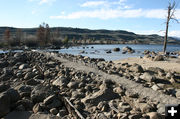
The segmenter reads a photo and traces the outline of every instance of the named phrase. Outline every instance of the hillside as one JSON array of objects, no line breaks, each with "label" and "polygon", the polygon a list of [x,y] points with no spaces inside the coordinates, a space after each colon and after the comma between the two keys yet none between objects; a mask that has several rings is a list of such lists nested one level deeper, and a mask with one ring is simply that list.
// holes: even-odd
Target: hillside
[{"label": "hillside", "polygon": [[[154,34],[152,35],[139,35],[132,32],[125,31],[121,30],[103,30],[105,29],[99,30],[93,30],[76,28],[64,27],[52,27],[54,28],[50,28],[51,32],[51,34],[55,33],[57,30],[58,29],[61,37],[63,38],[67,36],[69,40],[76,39],[74,40],[80,41],[85,39],[91,41],[93,41],[93,43],[120,43],[139,44],[163,44],[163,37]],[[16,33],[17,29],[21,29],[22,32],[27,35],[36,35],[37,28],[22,28],[4,27],[0,27],[0,39],[3,39],[4,32],[7,28],[10,30],[11,36],[14,36]],[[170,37],[168,41],[170,45],[171,44],[180,44],[180,41],[175,38]]]}]

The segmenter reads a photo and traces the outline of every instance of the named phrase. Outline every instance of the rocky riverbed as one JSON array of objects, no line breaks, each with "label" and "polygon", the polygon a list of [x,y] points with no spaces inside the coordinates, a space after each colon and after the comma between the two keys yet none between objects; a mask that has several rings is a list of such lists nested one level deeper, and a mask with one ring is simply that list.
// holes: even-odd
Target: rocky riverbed
[{"label": "rocky riverbed", "polygon": [[96,119],[111,119],[109,118],[118,119],[159,119],[164,118],[164,108],[165,104],[178,103],[180,102],[179,78],[180,74],[173,72],[167,72],[159,68],[153,68],[145,69],[140,66],[142,65],[135,64],[131,65],[127,63],[119,63],[118,65],[112,62],[108,62],[103,59],[98,59],[80,56],[76,56],[65,54],[50,53],[34,51],[27,51],[29,52],[13,53],[8,53],[0,54],[0,118],[11,119],[35,119],[56,119],[60,118],[67,119],[77,118]]}]

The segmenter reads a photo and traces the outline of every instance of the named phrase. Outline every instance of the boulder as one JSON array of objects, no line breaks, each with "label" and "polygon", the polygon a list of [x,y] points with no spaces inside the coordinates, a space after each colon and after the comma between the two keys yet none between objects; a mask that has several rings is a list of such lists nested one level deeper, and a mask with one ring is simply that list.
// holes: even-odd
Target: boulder
[{"label": "boulder", "polygon": [[4,116],[8,113],[9,113],[10,109],[11,101],[10,97],[5,93],[0,93],[0,118]]},{"label": "boulder", "polygon": [[65,85],[66,87],[69,82],[70,81],[66,78],[64,77],[60,77],[58,78],[54,81],[53,82],[52,84],[56,86],[58,86],[62,87],[63,86],[64,87]]},{"label": "boulder", "polygon": [[26,75],[24,77],[25,81],[26,80],[32,79],[35,75],[35,73],[31,72],[30,72],[26,73]]},{"label": "boulder", "polygon": [[13,111],[9,113],[8,112],[7,116],[4,117],[4,119],[29,119],[29,118],[32,114],[32,112],[28,111]]},{"label": "boulder", "polygon": [[6,94],[9,96],[10,100],[11,103],[15,103],[16,102],[20,99],[20,95],[17,90],[16,90],[12,88],[8,90],[7,90]]},{"label": "boulder", "polygon": [[78,82],[72,81],[70,82],[69,82],[67,86],[70,88],[74,88],[74,89],[78,88]]},{"label": "boulder", "polygon": [[162,115],[156,112],[148,112],[150,113],[145,114],[149,116],[149,119],[164,119]]},{"label": "boulder", "polygon": [[19,66],[20,71],[21,70],[24,69],[29,68],[29,65],[27,64],[23,64]]},{"label": "boulder", "polygon": [[113,53],[110,51],[112,50],[109,50],[105,52],[108,54]]},{"label": "boulder", "polygon": [[149,82],[153,82],[155,79],[155,77],[149,73],[147,72],[144,73],[144,74],[140,76],[140,78]]},{"label": "boulder", "polygon": [[31,119],[62,119],[59,117],[54,115],[46,114],[33,114],[28,118]]},{"label": "boulder", "polygon": [[31,98],[34,103],[42,102],[45,98],[53,94],[54,94],[51,88],[49,87],[51,86],[46,86],[42,84],[38,84],[40,85],[35,86],[31,93]]},{"label": "boulder", "polygon": [[130,70],[135,72],[140,73],[144,72],[144,71],[141,65],[134,63],[136,64],[133,64],[130,68]]},{"label": "boulder", "polygon": [[10,88],[10,85],[8,84],[1,83],[0,86],[0,93],[4,91],[5,91]]},{"label": "boulder", "polygon": [[118,52],[120,51],[120,48],[114,48],[113,51]]},{"label": "boulder", "polygon": [[39,84],[40,84],[40,82],[33,79],[30,79],[26,81],[26,84],[29,85],[33,86]]},{"label": "boulder", "polygon": [[164,56],[162,55],[158,55],[154,57],[153,61],[164,61]]},{"label": "boulder", "polygon": [[56,108],[52,108],[51,110],[50,108],[50,113],[54,114],[52,115],[57,115],[58,114],[58,110]]},{"label": "boulder", "polygon": [[46,105],[47,105],[53,102],[53,100],[57,99],[56,98],[56,95],[52,95],[50,96],[45,99],[44,99],[43,103]]},{"label": "boulder", "polygon": [[119,98],[119,94],[113,92],[112,88],[109,88],[105,85],[107,84],[103,84],[100,86],[101,88],[102,89],[92,94],[88,95],[80,101],[84,103],[84,104],[88,104],[96,106],[100,103],[99,102],[112,100],[113,99]]},{"label": "boulder", "polygon": [[179,100],[180,98],[180,89],[177,89],[176,92],[176,96]]},{"label": "boulder", "polygon": [[135,52],[131,47],[127,46],[122,49],[124,51],[122,52],[134,53]]}]

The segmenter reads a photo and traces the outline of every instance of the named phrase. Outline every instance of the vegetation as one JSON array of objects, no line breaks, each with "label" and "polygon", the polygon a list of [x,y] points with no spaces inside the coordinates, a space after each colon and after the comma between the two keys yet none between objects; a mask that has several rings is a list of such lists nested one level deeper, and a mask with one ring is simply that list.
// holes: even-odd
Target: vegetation
[{"label": "vegetation", "polygon": [[[72,28],[58,27],[50,28],[48,24],[44,23],[37,28],[21,28],[4,27],[0,27],[0,47],[4,46],[5,47],[23,46],[25,45],[29,47],[54,47],[58,46],[58,47],[63,45],[66,46],[72,45],[91,44],[163,44],[163,37],[156,35],[138,35],[131,32],[130,32],[119,30],[114,31],[110,30],[92,30],[86,29]],[[173,44],[180,44],[180,41],[170,37],[168,40],[168,43]]]}]

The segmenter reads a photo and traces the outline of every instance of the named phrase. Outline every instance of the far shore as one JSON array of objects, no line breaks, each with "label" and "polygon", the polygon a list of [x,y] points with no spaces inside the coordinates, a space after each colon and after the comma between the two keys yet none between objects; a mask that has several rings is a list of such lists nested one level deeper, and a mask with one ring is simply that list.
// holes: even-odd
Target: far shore
[{"label": "far shore", "polygon": [[113,61],[115,64],[122,63],[134,64],[135,63],[140,65],[144,68],[146,69],[150,67],[157,67],[165,70],[166,71],[176,72],[180,73],[180,58],[169,58],[165,61],[153,61],[149,59],[139,58],[135,57],[137,58],[132,57],[130,58],[118,60]]}]

